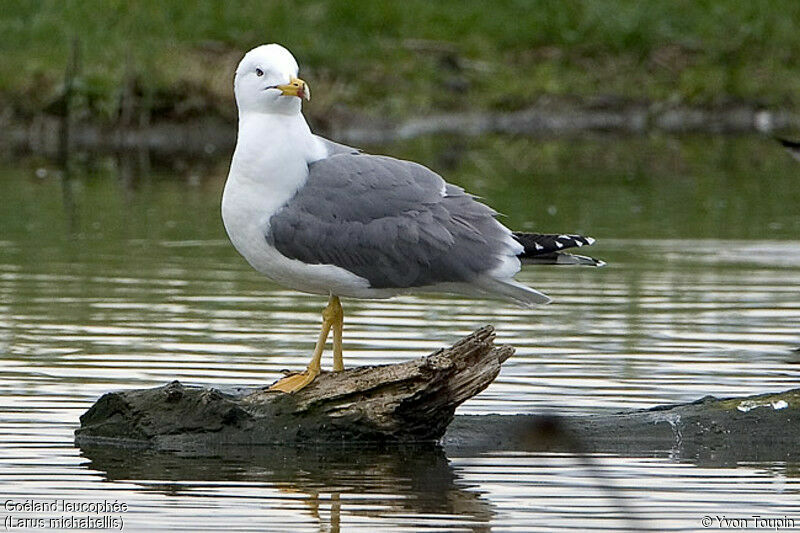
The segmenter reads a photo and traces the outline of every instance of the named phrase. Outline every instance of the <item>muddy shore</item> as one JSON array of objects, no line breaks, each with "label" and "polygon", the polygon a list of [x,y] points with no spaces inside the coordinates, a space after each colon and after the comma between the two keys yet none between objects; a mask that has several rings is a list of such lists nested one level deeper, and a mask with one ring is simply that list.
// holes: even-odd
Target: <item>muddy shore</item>
[{"label": "muddy shore", "polygon": [[[577,135],[593,132],[627,135],[638,135],[654,132],[673,134],[695,133],[730,134],[789,132],[800,129],[800,114],[778,109],[766,109],[755,105],[743,104],[708,107],[675,106],[663,103],[648,104],[592,102],[573,104],[558,102],[545,102],[523,110],[504,113],[454,113],[410,118],[398,123],[361,115],[343,114],[336,120],[322,125],[311,124],[317,132],[340,142],[356,145],[385,144],[427,135],[450,134],[472,136],[494,133],[543,138]],[[108,152],[144,150],[162,154],[181,154],[211,157],[232,151],[236,137],[236,121],[214,116],[177,122],[163,121],[125,126],[69,121],[66,145],[69,152]],[[56,116],[40,115],[31,119],[0,118],[4,133],[0,138],[0,150],[56,157],[64,148],[64,119]]]}]

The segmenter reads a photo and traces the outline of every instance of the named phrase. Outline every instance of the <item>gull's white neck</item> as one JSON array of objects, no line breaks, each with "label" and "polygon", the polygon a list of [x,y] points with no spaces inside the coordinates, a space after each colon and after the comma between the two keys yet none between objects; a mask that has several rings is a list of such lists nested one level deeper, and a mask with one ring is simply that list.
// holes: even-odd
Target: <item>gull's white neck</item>
[{"label": "gull's white neck", "polygon": [[290,201],[298,189],[304,185],[308,177],[308,164],[328,156],[328,142],[312,134],[300,112],[292,115],[241,114],[238,139],[222,201],[222,215],[225,228],[234,247],[255,269],[278,283],[303,291],[318,294],[351,294],[352,290],[365,291],[368,284],[366,280],[339,267],[323,264],[309,264],[285,256],[269,243],[267,236],[272,216]]},{"label": "gull's white neck", "polygon": [[283,189],[282,184],[295,189],[291,184],[297,180],[299,170],[305,170],[306,164],[327,156],[327,151],[322,141],[311,133],[310,129],[301,113],[286,114],[251,112],[240,113],[238,137],[229,175],[229,179],[233,178],[268,184],[273,188]]},{"label": "gull's white neck", "polygon": [[312,134],[302,114],[272,114],[248,112],[240,114],[238,138],[222,200],[222,213],[224,225],[235,247],[246,257],[265,243],[264,236],[271,216],[294,196],[297,190],[304,185],[308,175],[308,163],[327,157],[327,148],[320,138]]}]

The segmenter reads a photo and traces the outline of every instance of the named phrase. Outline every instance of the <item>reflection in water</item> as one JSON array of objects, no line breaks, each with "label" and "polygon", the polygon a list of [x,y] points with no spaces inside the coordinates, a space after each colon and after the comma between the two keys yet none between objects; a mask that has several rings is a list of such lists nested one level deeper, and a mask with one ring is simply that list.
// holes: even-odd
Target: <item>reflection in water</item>
[{"label": "reflection in water", "polygon": [[[237,531],[336,530],[393,531],[511,529],[548,532],[555,528],[609,530],[626,526],[620,508],[598,487],[597,476],[566,451],[443,453],[437,451],[274,450],[261,456],[175,457],[136,451],[76,450],[72,437],[79,416],[106,390],[158,386],[177,378],[188,384],[255,387],[274,380],[282,369],[304,366],[318,327],[320,298],[280,289],[249,270],[228,243],[220,222],[219,199],[228,161],[197,168],[143,170],[102,160],[73,163],[69,179],[34,178],[37,167],[27,161],[0,169],[0,425],[0,486],[7,497],[117,498],[131,503],[131,528],[177,530],[222,527]],[[534,413],[585,414],[697,399],[708,394],[728,397],[797,387],[800,310],[800,195],[796,163],[764,139],[598,139],[546,142],[488,137],[451,148],[446,139],[421,139],[388,151],[435,167],[506,214],[509,226],[540,231],[567,228],[598,237],[595,253],[610,265],[592,272],[526,269],[519,278],[555,297],[555,304],[528,311],[500,303],[449,296],[418,296],[349,304],[347,362],[355,365],[396,362],[428,353],[489,322],[497,327],[499,341],[518,347],[494,384],[459,409],[459,413]],[[627,502],[657,529],[696,529],[703,514],[797,514],[798,466],[795,461],[719,462],[714,452],[688,463],[664,450],[644,457],[621,450],[590,453]]]},{"label": "reflection in water", "polygon": [[[439,446],[379,447],[364,445],[358,447],[332,444],[322,447],[230,447],[222,449],[217,453],[199,456],[183,456],[146,450],[83,446],[81,452],[89,461],[86,467],[104,472],[107,481],[132,480],[146,490],[159,492],[172,496],[191,496],[203,487],[202,482],[238,482],[264,486],[303,502],[309,515],[328,527],[327,531],[337,531],[343,512],[356,517],[373,518],[389,515],[452,516],[453,525],[477,532],[490,530],[489,523],[492,517],[492,506],[475,486],[458,478]],[[363,505],[365,495],[369,495],[370,506]]]},{"label": "reflection in water", "polygon": [[63,206],[66,222],[66,226],[71,237],[74,237],[78,227],[77,213],[77,209],[73,193],[73,188],[74,184],[71,178],[71,174],[69,168],[69,163],[62,167],[60,178],[62,191]]}]

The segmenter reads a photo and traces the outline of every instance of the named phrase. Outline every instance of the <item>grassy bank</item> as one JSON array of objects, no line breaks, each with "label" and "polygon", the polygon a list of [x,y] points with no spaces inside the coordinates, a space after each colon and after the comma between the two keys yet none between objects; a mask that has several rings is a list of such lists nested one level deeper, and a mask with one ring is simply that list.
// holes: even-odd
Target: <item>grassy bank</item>
[{"label": "grassy bank", "polygon": [[295,53],[316,97],[309,110],[319,122],[338,119],[339,114],[364,113],[392,118],[438,111],[520,109],[545,96],[560,98],[616,97],[627,99],[711,105],[737,100],[777,107],[797,107],[800,103],[800,35],[793,22],[800,19],[800,3],[792,1],[675,1],[669,2],[455,1],[405,0],[401,2],[226,2],[205,0],[189,3],[166,0],[51,0],[5,0],[0,18],[0,105],[22,118],[53,109],[62,85],[71,42],[78,38],[81,68],[76,90],[78,111],[91,120],[112,121],[119,120],[127,93],[148,116],[178,120],[192,115],[212,113],[231,118],[235,116],[231,87],[232,71],[244,51],[263,42],[280,41]]}]

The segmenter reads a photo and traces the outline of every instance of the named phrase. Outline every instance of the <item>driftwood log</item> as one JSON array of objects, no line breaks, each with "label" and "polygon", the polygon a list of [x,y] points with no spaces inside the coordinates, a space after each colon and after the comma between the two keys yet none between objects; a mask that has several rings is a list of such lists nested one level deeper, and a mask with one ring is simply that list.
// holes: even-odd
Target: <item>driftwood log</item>
[{"label": "driftwood log", "polygon": [[294,394],[271,391],[266,388],[225,392],[219,390],[184,386],[176,381],[159,388],[107,393],[81,417],[81,426],[76,432],[78,442],[90,440],[124,444],[146,444],[162,449],[224,444],[351,441],[377,441],[414,442],[435,441],[442,437],[453,418],[456,407],[488,386],[498,374],[502,363],[513,354],[513,347],[493,345],[494,333],[492,327],[484,327],[450,347],[418,359],[398,364],[352,368],[339,373],[323,373],[310,385]]},{"label": "driftwood log", "polygon": [[457,405],[486,388],[499,373],[501,364],[513,353],[513,347],[493,345],[493,328],[484,327],[447,349],[401,364],[353,368],[343,372],[322,374],[313,384],[293,395],[270,392],[266,388],[225,390],[183,386],[176,381],[158,388],[107,393],[81,417],[81,426],[76,432],[76,441],[85,451],[111,445],[147,447],[154,451],[178,451],[185,456],[209,454],[276,455],[276,450],[265,452],[262,445],[292,445],[322,443],[359,443],[361,453],[364,443],[415,443],[440,444],[448,455],[472,454],[484,451],[554,449],[577,452],[602,452],[638,455],[664,452],[679,458],[723,464],[752,460],[797,460],[800,456],[800,389],[754,396],[720,399],[709,396],[695,402],[609,414],[563,417],[552,415],[453,415]]}]

